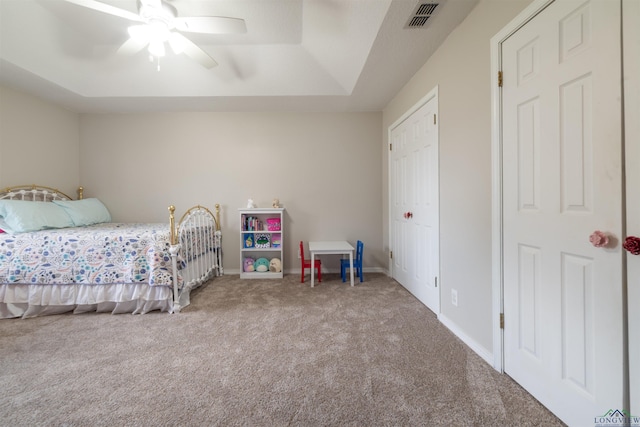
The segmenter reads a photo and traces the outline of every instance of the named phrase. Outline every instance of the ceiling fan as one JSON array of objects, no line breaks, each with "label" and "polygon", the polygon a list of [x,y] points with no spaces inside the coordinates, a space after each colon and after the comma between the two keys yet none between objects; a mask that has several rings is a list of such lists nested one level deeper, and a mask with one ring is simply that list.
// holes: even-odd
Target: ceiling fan
[{"label": "ceiling fan", "polygon": [[179,17],[176,8],[164,0],[137,0],[138,8],[138,14],[95,0],[64,0],[70,3],[126,19],[138,24],[128,26],[129,39],[118,49],[118,53],[129,54],[134,54],[147,47],[151,60],[160,58],[166,54],[165,43],[168,43],[176,54],[183,53],[207,68],[211,68],[217,65],[216,61],[201,48],[180,32],[212,34],[237,34],[246,32],[246,27],[244,19],[215,16]]}]

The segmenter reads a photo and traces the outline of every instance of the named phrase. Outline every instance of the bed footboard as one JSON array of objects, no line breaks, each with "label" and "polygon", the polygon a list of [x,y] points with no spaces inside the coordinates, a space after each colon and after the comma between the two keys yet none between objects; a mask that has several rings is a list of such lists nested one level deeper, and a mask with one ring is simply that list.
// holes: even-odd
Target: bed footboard
[{"label": "bed footboard", "polygon": [[174,205],[169,207],[171,236],[171,254],[174,278],[173,282],[174,290],[174,313],[189,304],[189,295],[191,290],[198,287],[212,278],[223,274],[221,242],[221,233],[219,217],[220,213],[220,205],[216,203],[214,215],[208,208],[199,205],[187,210],[176,226]]}]

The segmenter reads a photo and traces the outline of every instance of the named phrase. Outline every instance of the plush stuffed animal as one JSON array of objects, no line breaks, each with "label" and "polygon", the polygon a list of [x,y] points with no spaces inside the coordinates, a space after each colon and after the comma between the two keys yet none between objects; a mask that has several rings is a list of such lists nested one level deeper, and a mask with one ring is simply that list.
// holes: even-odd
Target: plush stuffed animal
[{"label": "plush stuffed animal", "polygon": [[257,207],[253,200],[254,199],[248,199],[247,206],[247,208],[252,209],[250,208],[255,208]]},{"label": "plush stuffed animal", "polygon": [[281,272],[282,267],[281,264],[281,260],[277,258],[272,258],[269,265],[269,271],[274,272]]},{"label": "plush stuffed animal", "polygon": [[274,198],[272,202],[272,207],[275,208],[280,208],[280,202],[278,198]]},{"label": "plush stuffed animal", "polygon": [[255,271],[255,267],[254,265],[255,261],[253,258],[249,257],[245,258],[244,259],[243,266],[244,272],[251,272]]},{"label": "plush stuffed animal", "polygon": [[255,261],[254,265],[255,271],[260,272],[267,272],[269,269],[269,261],[265,258],[259,258]]}]

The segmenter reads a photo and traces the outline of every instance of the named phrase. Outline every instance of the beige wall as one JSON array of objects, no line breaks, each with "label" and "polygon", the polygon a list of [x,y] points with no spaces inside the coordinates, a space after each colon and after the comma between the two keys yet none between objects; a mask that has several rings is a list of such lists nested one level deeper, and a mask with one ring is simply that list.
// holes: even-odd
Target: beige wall
[{"label": "beige wall", "polygon": [[54,187],[75,198],[79,182],[79,118],[77,114],[29,95],[0,86],[0,188],[17,185],[38,184]]},{"label": "beige wall", "polygon": [[[294,272],[299,272],[296,242],[314,239],[346,239],[354,242],[358,239],[365,241],[365,266],[383,272],[386,259],[382,251],[381,179],[381,113],[196,113],[80,115],[22,92],[0,86],[0,187],[35,183],[55,187],[74,197],[78,185],[85,186],[85,197],[99,197],[109,207],[115,221],[168,221],[167,205],[175,204],[180,215],[190,206],[200,204],[212,207],[216,203],[221,203],[226,273],[239,272],[239,255],[238,208],[245,207],[250,196],[262,207],[268,207],[276,196],[286,209],[285,269]],[[326,259],[325,266],[330,269],[338,269],[337,260]]]},{"label": "beige wall", "polygon": [[[492,354],[491,289],[491,158],[490,65],[490,38],[529,4],[531,0],[482,0],[421,69],[406,85],[385,109],[383,115],[383,222],[384,250],[388,252],[388,167],[387,128],[437,85],[439,89],[440,174],[441,304],[442,318],[475,343],[475,349]],[[458,291],[458,307],[451,305],[451,288]]]},{"label": "beige wall", "polygon": [[[278,197],[286,209],[285,234],[285,269],[298,273],[297,244],[300,240],[329,239],[363,240],[365,244],[365,266],[383,269],[386,259],[382,252],[381,173],[382,113],[156,113],[150,114],[86,114],[81,116],[81,178],[87,197],[96,196],[105,202],[116,221],[167,221],[167,205],[174,204],[180,213],[196,203],[212,207],[216,202],[222,205],[223,241],[225,272],[239,272],[239,221],[238,208],[245,207],[250,196],[261,207],[270,207],[273,198]],[[340,268],[336,260],[322,262],[331,269]]]}]

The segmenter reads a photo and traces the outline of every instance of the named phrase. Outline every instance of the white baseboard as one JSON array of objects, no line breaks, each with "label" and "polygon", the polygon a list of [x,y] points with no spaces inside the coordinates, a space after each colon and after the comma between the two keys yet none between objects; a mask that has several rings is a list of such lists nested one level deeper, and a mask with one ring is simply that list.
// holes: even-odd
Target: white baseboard
[{"label": "white baseboard", "polygon": [[468,346],[492,367],[494,363],[492,350],[490,351],[482,346],[466,334],[450,319],[441,313],[437,316],[441,323],[445,326]]}]

